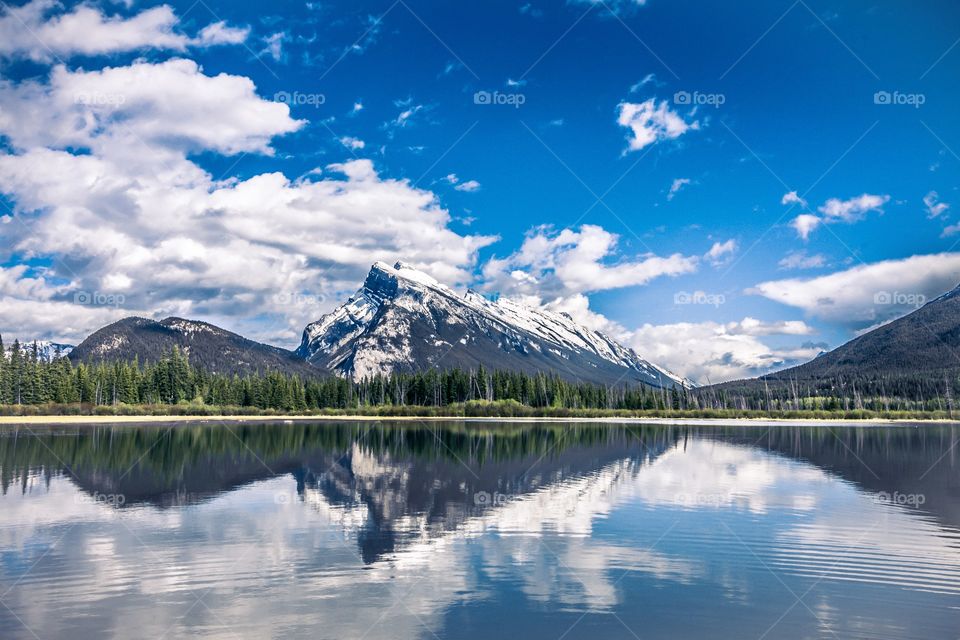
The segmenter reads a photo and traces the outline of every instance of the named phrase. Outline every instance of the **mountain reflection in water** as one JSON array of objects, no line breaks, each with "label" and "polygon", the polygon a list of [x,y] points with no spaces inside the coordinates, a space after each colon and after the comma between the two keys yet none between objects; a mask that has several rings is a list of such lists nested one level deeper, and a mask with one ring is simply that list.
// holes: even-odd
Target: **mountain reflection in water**
[{"label": "mountain reflection in water", "polygon": [[410,424],[213,424],[201,426],[7,429],[0,440],[0,637],[295,637],[366,638],[527,636],[532,637],[678,637],[955,637],[960,624],[960,494],[955,427],[673,426],[467,423]]}]

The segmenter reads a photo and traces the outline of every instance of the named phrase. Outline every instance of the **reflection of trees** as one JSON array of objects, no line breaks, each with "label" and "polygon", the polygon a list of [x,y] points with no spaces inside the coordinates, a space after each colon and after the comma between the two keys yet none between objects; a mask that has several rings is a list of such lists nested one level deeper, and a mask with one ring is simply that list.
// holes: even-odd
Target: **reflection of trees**
[{"label": "reflection of trees", "polygon": [[451,460],[479,468],[493,462],[527,457],[554,456],[573,447],[604,445],[612,448],[634,440],[671,439],[677,429],[666,427],[640,429],[591,424],[486,425],[458,422],[405,425],[342,423],[243,424],[164,427],[105,427],[47,430],[18,430],[0,436],[0,481],[4,492],[33,473],[48,476],[65,473],[126,476],[135,473],[148,473],[160,483],[182,477],[187,467],[255,463],[268,476],[268,468],[277,472],[286,471],[284,463],[309,458],[345,455],[355,444],[376,455],[388,454],[397,459]]},{"label": "reflection of trees", "polygon": [[[463,486],[472,491],[522,493],[565,474],[588,472],[611,460],[676,445],[682,448],[689,439],[718,439],[757,447],[812,463],[872,491],[926,493],[926,507],[952,523],[960,523],[960,509],[951,498],[960,490],[957,468],[960,447],[951,447],[960,435],[957,427],[926,425],[916,428],[781,426],[669,426],[580,423],[491,423],[437,422],[414,424],[299,422],[134,427],[122,426],[8,431],[0,437],[0,481],[4,493],[34,476],[72,475],[85,490],[127,494],[129,503],[179,504],[193,502],[275,474],[294,473],[301,491],[306,486],[318,488],[336,502],[355,500],[353,458],[359,454],[414,470],[404,494],[392,496],[409,512],[427,513],[454,505],[473,507],[463,495]],[[364,477],[369,496],[381,495],[379,503],[369,505],[374,515],[386,523],[387,493],[397,489],[388,477]]]},{"label": "reflection of trees", "polygon": [[739,437],[737,441],[756,445],[798,460],[803,460],[856,484],[864,490],[880,493],[923,494],[925,501],[922,507],[949,525],[960,526],[960,503],[956,500],[960,492],[960,445],[954,445],[960,438],[960,428],[950,425],[922,425],[915,428],[906,427],[893,429],[873,427],[845,428],[798,428],[779,427],[769,430],[760,438]]}]

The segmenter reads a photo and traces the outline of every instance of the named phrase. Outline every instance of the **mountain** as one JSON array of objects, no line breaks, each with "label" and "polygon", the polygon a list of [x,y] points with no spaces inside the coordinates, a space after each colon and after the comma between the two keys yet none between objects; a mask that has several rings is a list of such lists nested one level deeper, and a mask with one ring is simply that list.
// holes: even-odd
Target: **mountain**
[{"label": "mountain", "polygon": [[373,265],[362,287],[344,304],[305,328],[298,354],[314,365],[357,380],[380,373],[431,368],[477,368],[480,364],[489,370],[514,370],[529,373],[552,372],[571,380],[602,384],[641,383],[657,387],[675,387],[686,381],[642,359],[634,352],[601,333],[576,324],[568,315],[532,308],[504,299],[494,302],[472,291],[462,296],[426,274],[398,261],[393,267],[379,261]]},{"label": "mountain", "polygon": [[807,363],[763,376],[755,380],[731,382],[716,386],[731,388],[743,388],[772,383],[820,382],[855,378],[888,377],[921,375],[943,382],[943,374],[960,374],[960,286],[907,315],[872,330],[831,351],[821,354]]},{"label": "mountain", "polygon": [[[43,362],[51,362],[57,358],[68,356],[70,352],[74,349],[74,345],[70,345],[41,340],[21,342],[21,350],[27,354],[31,353],[34,342],[37,345],[38,359]],[[8,356],[12,350],[12,343],[4,345]]]},{"label": "mountain", "polygon": [[158,321],[137,317],[128,317],[94,332],[70,352],[69,357],[73,362],[104,361],[130,361],[136,356],[141,363],[157,361],[176,346],[187,354],[192,364],[211,372],[231,375],[261,373],[272,370],[309,377],[316,376],[322,373],[290,351],[256,342],[207,323],[171,317]]}]

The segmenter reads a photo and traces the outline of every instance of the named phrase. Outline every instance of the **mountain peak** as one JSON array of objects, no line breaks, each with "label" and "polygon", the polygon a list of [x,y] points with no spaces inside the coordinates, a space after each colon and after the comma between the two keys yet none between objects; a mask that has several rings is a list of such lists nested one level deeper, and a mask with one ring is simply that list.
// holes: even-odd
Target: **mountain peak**
[{"label": "mountain peak", "polygon": [[407,263],[398,260],[392,267],[382,261],[373,264],[361,289],[344,304],[306,327],[297,353],[311,363],[357,380],[379,374],[431,368],[478,368],[555,373],[571,380],[610,384],[641,382],[655,387],[683,385],[687,382],[644,360],[633,351],[602,334],[577,324],[569,315],[555,313],[506,299],[490,300],[475,292],[460,294]]},{"label": "mountain peak", "polygon": [[447,291],[450,289],[426,273],[417,269],[408,263],[397,261],[392,267],[381,261],[377,261],[372,266],[365,283],[364,288],[375,293],[389,297],[395,294],[400,280],[441,290]]}]

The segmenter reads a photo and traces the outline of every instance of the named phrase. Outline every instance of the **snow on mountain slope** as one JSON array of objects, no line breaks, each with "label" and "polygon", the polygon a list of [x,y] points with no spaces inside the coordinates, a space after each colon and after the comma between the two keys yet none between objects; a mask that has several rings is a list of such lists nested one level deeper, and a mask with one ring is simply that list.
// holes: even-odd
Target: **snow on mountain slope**
[{"label": "snow on mountain slope", "polygon": [[[74,349],[74,345],[61,344],[43,340],[20,342],[21,352],[31,356],[34,342],[37,347],[38,360],[45,362],[51,362],[60,357],[65,357]],[[5,345],[6,351],[8,358],[14,346],[11,343]]]},{"label": "snow on mountain slope", "polygon": [[634,352],[601,333],[580,326],[567,315],[529,307],[510,300],[491,301],[472,291],[463,296],[426,274],[400,262],[392,267],[379,261],[373,265],[361,289],[344,304],[305,328],[298,354],[317,366],[331,369],[341,375],[356,379],[393,371],[411,371],[430,367],[451,368],[475,368],[480,364],[489,369],[554,372],[568,379],[607,384],[642,382],[660,388],[690,383],[644,360]]}]

